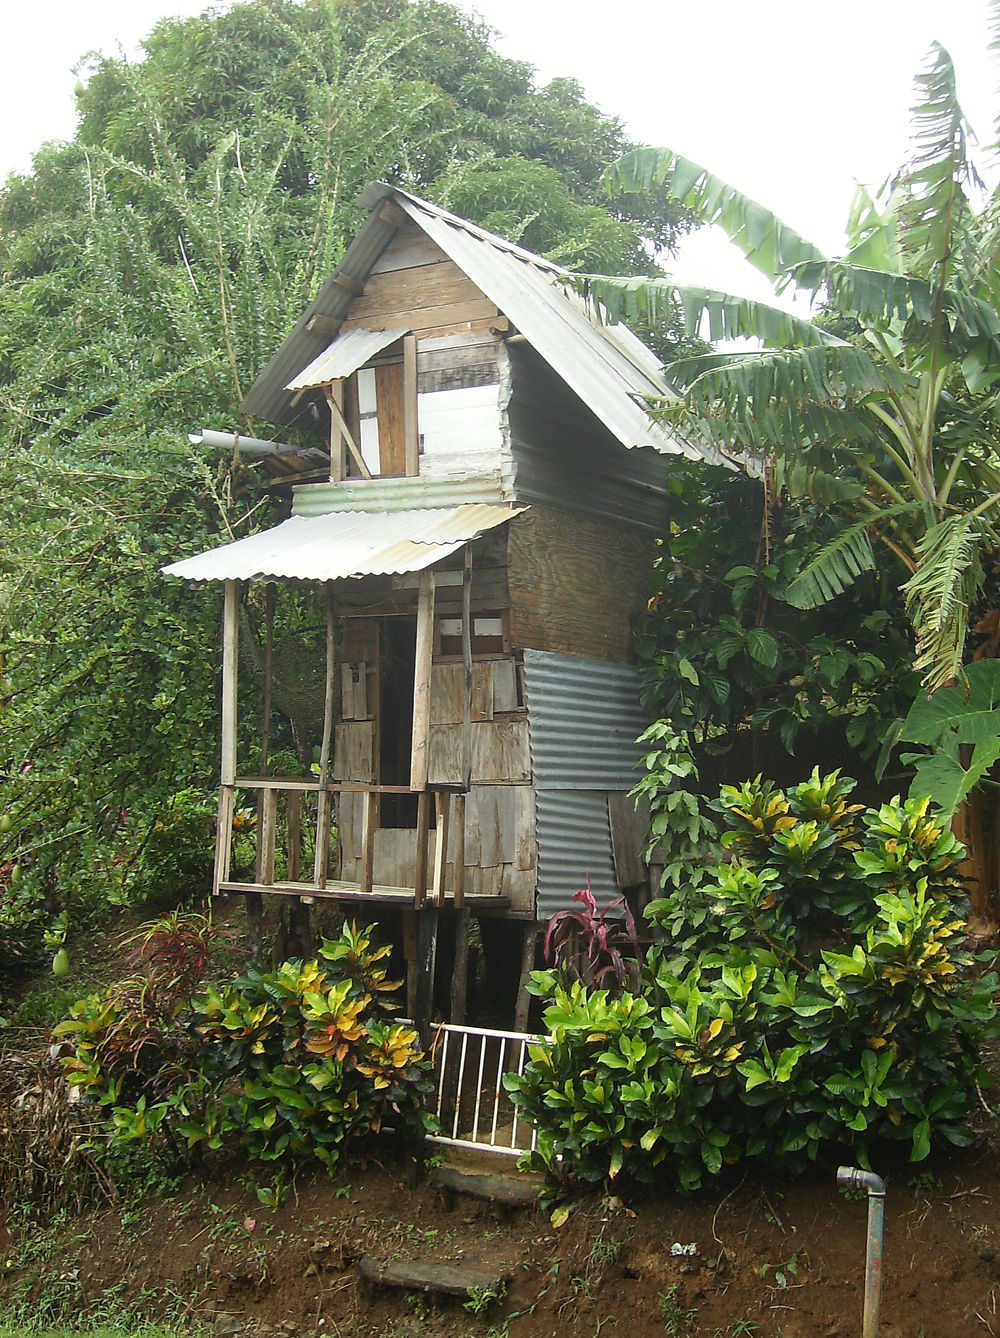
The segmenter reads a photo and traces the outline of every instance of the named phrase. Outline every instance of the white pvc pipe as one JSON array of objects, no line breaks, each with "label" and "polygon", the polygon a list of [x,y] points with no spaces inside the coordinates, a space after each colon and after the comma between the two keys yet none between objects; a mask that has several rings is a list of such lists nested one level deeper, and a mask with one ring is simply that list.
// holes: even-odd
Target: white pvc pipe
[{"label": "white pvc pipe", "polygon": [[328,456],[322,451],[313,447],[300,447],[285,443],[261,439],[232,432],[223,432],[203,428],[197,433],[189,434],[188,438],[190,445],[229,450],[238,449],[241,454],[250,457],[291,454],[317,457],[326,460]]}]

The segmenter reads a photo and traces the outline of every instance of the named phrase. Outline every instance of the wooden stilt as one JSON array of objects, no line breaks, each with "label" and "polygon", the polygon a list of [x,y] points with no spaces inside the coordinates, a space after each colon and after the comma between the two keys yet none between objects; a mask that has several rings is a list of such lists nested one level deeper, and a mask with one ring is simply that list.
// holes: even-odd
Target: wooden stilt
[{"label": "wooden stilt", "polygon": [[466,795],[457,793],[453,799],[452,829],[453,833],[452,849],[453,865],[452,890],[454,908],[459,911],[464,905],[465,827]]},{"label": "wooden stilt", "polygon": [[449,837],[451,797],[449,791],[439,791],[435,796],[436,835],[432,881],[433,900],[439,907],[443,905],[445,888],[445,878]]},{"label": "wooden stilt", "polygon": [[[264,777],[268,774],[273,658],[273,631],[276,594],[276,585],[271,581],[265,585],[265,628],[264,689],[259,774]],[[268,791],[258,791],[256,803],[256,827],[257,835],[256,880],[258,884],[273,881],[274,873],[273,859],[275,811],[273,800],[268,815],[267,802]],[[263,949],[263,897],[259,894],[247,894],[245,898],[246,946],[251,960],[260,961]],[[270,865],[268,874],[267,829],[268,816],[270,816]]]},{"label": "wooden stilt", "polygon": [[304,898],[296,897],[291,899],[289,914],[289,950],[292,954],[305,960],[313,955],[313,944],[310,917],[310,907]]},{"label": "wooden stilt", "polygon": [[470,917],[470,910],[465,906],[456,911],[455,954],[451,989],[450,1012],[451,1024],[464,1025],[466,1020]]},{"label": "wooden stilt", "polygon": [[433,571],[423,571],[419,576],[414,679],[413,721],[412,730],[410,788],[419,792],[426,790],[428,775],[428,748],[430,728],[430,705],[435,605],[435,583]]},{"label": "wooden stilt", "polygon": [[332,582],[325,585],[326,621],[326,671],[324,705],[323,732],[319,769],[319,792],[317,806],[317,831],[313,881],[317,888],[326,887],[329,853],[332,798],[326,788],[329,778],[329,769],[336,690],[336,609]]},{"label": "wooden stilt", "polygon": [[415,868],[414,909],[419,911],[423,908],[426,897],[428,862],[428,826],[430,793],[423,790],[418,796],[416,856]]},{"label": "wooden stilt", "polygon": [[530,974],[534,968],[537,944],[540,927],[536,922],[525,926],[520,974],[514,1021],[514,1031],[525,1032],[527,1028],[531,998],[526,989]]},{"label": "wooden stilt", "polygon": [[417,938],[416,915],[412,910],[403,910],[402,915],[402,928],[403,948],[407,971],[406,981],[407,991],[407,1015],[411,1018],[415,1017],[416,1005],[417,973]]},{"label": "wooden stilt", "polygon": [[299,877],[301,854],[301,793],[297,791],[289,791],[286,796],[287,846],[287,877],[290,882],[298,881]]},{"label": "wooden stilt", "polygon": [[430,1039],[429,1027],[433,1006],[434,984],[439,917],[437,906],[425,906],[417,915],[417,972],[414,1020],[424,1050],[429,1047]]},{"label": "wooden stilt", "polygon": [[472,548],[470,542],[464,549],[462,600],[462,640],[464,687],[462,747],[462,785],[467,792],[470,787],[472,763],[471,730],[471,706],[473,669],[472,660],[471,625]]}]

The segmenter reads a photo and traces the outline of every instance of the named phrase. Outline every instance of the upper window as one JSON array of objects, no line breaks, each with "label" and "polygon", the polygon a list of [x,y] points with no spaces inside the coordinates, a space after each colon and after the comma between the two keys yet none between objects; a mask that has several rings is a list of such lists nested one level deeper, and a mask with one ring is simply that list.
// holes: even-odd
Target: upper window
[{"label": "upper window", "polygon": [[[345,417],[359,446],[364,461],[373,476],[403,476],[406,472],[403,389],[403,364],[401,360],[360,369],[345,382]],[[349,462],[349,474],[357,474],[353,462]]]}]

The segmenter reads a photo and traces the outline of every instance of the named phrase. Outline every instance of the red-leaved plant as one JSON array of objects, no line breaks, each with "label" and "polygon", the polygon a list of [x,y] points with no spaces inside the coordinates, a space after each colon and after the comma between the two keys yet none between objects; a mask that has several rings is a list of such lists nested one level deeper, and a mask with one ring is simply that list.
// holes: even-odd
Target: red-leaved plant
[{"label": "red-leaved plant", "polygon": [[639,948],[634,918],[624,897],[619,897],[600,909],[592,892],[588,873],[585,887],[576,892],[572,899],[578,907],[557,912],[549,922],[543,948],[545,959],[559,970],[593,988],[608,989],[618,994],[628,986],[634,993],[639,987]]}]

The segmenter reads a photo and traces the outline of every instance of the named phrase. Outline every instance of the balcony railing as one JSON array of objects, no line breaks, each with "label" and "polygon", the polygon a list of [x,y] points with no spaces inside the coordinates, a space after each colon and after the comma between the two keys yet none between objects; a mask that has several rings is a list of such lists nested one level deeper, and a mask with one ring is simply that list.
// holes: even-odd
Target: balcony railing
[{"label": "balcony railing", "polygon": [[[419,910],[429,902],[441,906],[448,902],[457,909],[465,905],[464,878],[465,794],[449,787],[418,791],[403,786],[371,785],[354,782],[327,782],[305,778],[237,776],[233,784],[220,787],[214,892],[270,892],[287,895],[404,902]],[[413,882],[403,887],[375,883],[375,852],[380,797],[392,795],[415,796],[417,804]],[[332,879],[329,875],[331,821],[335,795],[360,794],[360,845],[356,880]],[[234,837],[241,831],[237,797],[243,794],[256,800],[255,876],[250,880],[232,877]],[[284,826],[283,857],[285,877],[276,879],[276,855],[279,850],[279,826]],[[312,845],[311,878],[302,878],[302,866]],[[433,801],[435,822],[430,822]]]}]

